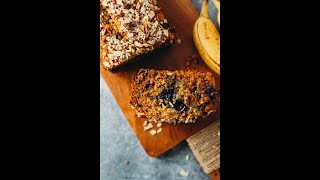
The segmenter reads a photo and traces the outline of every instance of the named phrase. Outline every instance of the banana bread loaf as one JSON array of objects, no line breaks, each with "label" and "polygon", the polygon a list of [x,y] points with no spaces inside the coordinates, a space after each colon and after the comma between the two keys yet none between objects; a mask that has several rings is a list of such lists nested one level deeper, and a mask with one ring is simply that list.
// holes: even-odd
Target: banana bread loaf
[{"label": "banana bread loaf", "polygon": [[134,110],[135,110],[139,117],[144,116],[146,117],[151,121],[159,122],[178,123],[182,122],[187,123],[194,122],[199,119],[203,118],[216,111],[216,104],[219,100],[219,90],[216,89],[214,79],[211,73],[207,72],[205,73],[194,70],[182,71],[184,70],[177,71],[142,69],[134,76],[132,87],[132,92],[130,104]]},{"label": "banana bread loaf", "polygon": [[100,0],[100,61],[102,66],[106,69],[113,69],[138,56],[152,51],[160,47],[163,47],[173,42],[174,36],[169,25],[162,12],[157,6],[155,0]]}]

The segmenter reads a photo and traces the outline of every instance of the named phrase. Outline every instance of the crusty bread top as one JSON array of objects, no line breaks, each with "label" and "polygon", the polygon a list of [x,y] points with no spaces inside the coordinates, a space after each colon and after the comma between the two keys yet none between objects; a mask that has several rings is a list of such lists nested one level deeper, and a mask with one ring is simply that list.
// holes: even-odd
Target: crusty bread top
[{"label": "crusty bread top", "polygon": [[173,42],[174,36],[172,32],[170,32],[170,27],[161,10],[156,6],[156,1],[152,0],[147,1],[143,0],[100,0],[100,54],[102,61],[102,65],[107,68],[111,69],[137,56],[154,50],[154,49],[167,42]]}]

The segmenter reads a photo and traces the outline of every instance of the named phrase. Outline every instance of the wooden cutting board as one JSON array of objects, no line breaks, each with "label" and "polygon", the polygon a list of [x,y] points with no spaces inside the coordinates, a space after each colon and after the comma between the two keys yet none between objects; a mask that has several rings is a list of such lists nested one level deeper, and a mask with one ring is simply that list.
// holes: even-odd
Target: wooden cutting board
[{"label": "wooden cutting board", "polygon": [[177,125],[162,123],[162,132],[153,136],[149,134],[149,131],[144,131],[143,123],[146,119],[142,118],[138,118],[134,111],[129,104],[131,91],[131,82],[133,74],[139,71],[140,68],[149,68],[161,70],[174,70],[187,69],[186,62],[189,56],[196,55],[198,64],[194,64],[192,60],[189,67],[191,69],[197,69],[200,71],[208,71],[214,74],[215,80],[218,88],[220,88],[220,80],[218,75],[217,75],[203,62],[196,49],[193,42],[192,32],[194,24],[199,15],[192,3],[191,0],[158,0],[158,6],[162,8],[170,25],[175,27],[178,38],[181,39],[181,44],[176,44],[168,48],[159,50],[133,63],[128,64],[112,72],[105,70],[101,67],[101,74],[124,114],[137,137],[148,155],[152,157],[156,157],[160,155],[176,145],[207,126],[219,118],[219,106],[216,114],[212,114],[207,118],[200,121],[194,124],[181,124]]}]

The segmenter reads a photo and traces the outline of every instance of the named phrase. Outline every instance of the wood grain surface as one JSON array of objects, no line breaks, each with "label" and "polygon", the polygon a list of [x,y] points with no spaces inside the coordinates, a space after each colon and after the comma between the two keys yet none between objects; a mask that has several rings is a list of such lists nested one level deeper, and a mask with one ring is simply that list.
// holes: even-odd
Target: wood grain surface
[{"label": "wood grain surface", "polygon": [[211,179],[212,180],[220,180],[220,174],[219,170],[217,170],[213,171],[213,172],[209,174],[209,176]]},{"label": "wood grain surface", "polygon": [[[143,127],[143,123],[146,119],[142,118],[138,118],[134,111],[129,104],[131,92],[131,82],[133,74],[138,72],[140,68],[149,68],[161,70],[167,69],[170,70],[174,70],[187,69],[186,62],[189,56],[195,55],[198,59],[196,64],[191,61],[190,65],[190,69],[197,69],[200,71],[208,71],[213,73],[218,88],[220,88],[220,80],[218,75],[217,75],[203,62],[196,49],[193,42],[192,31],[194,24],[199,15],[190,0],[158,0],[158,6],[163,10],[170,25],[175,27],[178,38],[181,39],[181,44],[176,44],[170,47],[156,51],[153,53],[133,62],[113,71],[104,70],[101,66],[101,74],[124,114],[134,132],[148,155],[152,157],[157,157],[187,138],[206,127],[214,121],[219,118],[219,105],[217,113],[213,114],[206,118],[193,124],[181,124],[177,125],[162,123],[162,132],[153,136],[149,134],[149,131],[144,131]],[[154,123],[154,129],[158,129]]]}]

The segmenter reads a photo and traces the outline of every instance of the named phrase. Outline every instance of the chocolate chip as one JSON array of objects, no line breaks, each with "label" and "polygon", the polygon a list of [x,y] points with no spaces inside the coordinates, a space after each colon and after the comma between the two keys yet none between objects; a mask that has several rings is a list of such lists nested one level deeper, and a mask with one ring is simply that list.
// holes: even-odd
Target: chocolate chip
[{"label": "chocolate chip", "polygon": [[205,89],[205,93],[209,95],[210,99],[211,100],[212,100],[216,97],[215,96],[218,92],[211,86],[207,86]]},{"label": "chocolate chip", "polygon": [[125,9],[130,9],[131,8],[131,4],[126,4]]},{"label": "chocolate chip", "polygon": [[120,40],[122,39],[122,36],[118,33],[117,32],[116,37],[119,41]]},{"label": "chocolate chip", "polygon": [[189,109],[189,107],[184,104],[183,101],[184,100],[179,99],[179,101],[178,99],[174,105],[174,108],[179,111],[188,111]]},{"label": "chocolate chip", "polygon": [[162,23],[161,26],[165,29],[169,29],[169,27],[170,27],[168,23]]},{"label": "chocolate chip", "polygon": [[153,86],[153,84],[146,84],[145,89],[148,90],[152,88]]},{"label": "chocolate chip", "polygon": [[170,101],[171,103],[172,101],[172,100],[174,93],[174,88],[171,86],[169,86],[169,87],[161,92],[158,96],[158,98],[162,100],[163,102],[163,104],[168,105]]},{"label": "chocolate chip", "polygon": [[136,28],[136,24],[133,22],[129,22],[131,23],[127,23],[127,24],[130,30],[131,29],[132,30],[135,26]]},{"label": "chocolate chip", "polygon": [[191,93],[192,91],[192,93],[196,91],[198,89],[196,85],[192,88]]}]

